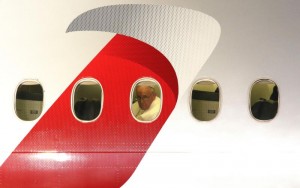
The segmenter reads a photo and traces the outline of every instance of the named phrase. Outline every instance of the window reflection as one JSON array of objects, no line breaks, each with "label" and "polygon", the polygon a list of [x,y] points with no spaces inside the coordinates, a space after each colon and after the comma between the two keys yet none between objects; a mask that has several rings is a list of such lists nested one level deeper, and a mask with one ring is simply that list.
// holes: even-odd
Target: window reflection
[{"label": "window reflection", "polygon": [[194,117],[199,120],[204,121],[208,121],[212,120],[217,116],[219,109],[219,95],[220,95],[218,86],[214,81],[210,80],[201,80],[194,85],[192,90],[191,105],[191,110]]},{"label": "window reflection", "polygon": [[262,79],[255,82],[252,87],[251,92],[251,99],[250,103],[251,107],[251,112],[254,117],[259,120],[270,120],[274,118],[276,116],[278,108],[278,100],[279,96],[278,87],[274,81],[266,79]]}]

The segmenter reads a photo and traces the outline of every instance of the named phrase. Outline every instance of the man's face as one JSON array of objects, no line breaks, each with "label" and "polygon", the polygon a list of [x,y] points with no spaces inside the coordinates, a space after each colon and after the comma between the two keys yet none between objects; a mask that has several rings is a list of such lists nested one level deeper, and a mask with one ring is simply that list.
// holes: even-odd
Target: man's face
[{"label": "man's face", "polygon": [[142,110],[146,110],[149,109],[150,106],[155,98],[155,94],[151,91],[153,90],[147,86],[137,86],[136,91],[136,93],[138,101],[139,106]]}]

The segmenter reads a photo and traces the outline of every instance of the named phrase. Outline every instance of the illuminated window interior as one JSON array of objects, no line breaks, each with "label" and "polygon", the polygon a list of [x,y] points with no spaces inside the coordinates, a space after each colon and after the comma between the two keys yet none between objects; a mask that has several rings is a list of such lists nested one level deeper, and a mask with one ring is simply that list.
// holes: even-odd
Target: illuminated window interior
[{"label": "illuminated window interior", "polygon": [[220,98],[219,86],[214,81],[210,80],[202,80],[200,81],[199,81],[193,86],[191,100],[191,109],[193,116],[197,119],[201,121],[209,121],[214,119],[217,115],[219,111],[219,96]]},{"label": "illuminated window interior", "polygon": [[40,83],[36,81],[24,81],[19,85],[16,93],[15,110],[18,117],[22,120],[27,121],[31,121],[36,119],[41,115],[43,107],[43,89]]},{"label": "illuminated window interior", "polygon": [[157,81],[153,80],[155,79],[146,78],[145,79],[141,79],[136,82],[132,88],[131,95],[131,112],[133,116],[137,121],[142,122],[151,122],[155,120],[159,115],[161,110],[162,104],[162,93],[161,88]]}]

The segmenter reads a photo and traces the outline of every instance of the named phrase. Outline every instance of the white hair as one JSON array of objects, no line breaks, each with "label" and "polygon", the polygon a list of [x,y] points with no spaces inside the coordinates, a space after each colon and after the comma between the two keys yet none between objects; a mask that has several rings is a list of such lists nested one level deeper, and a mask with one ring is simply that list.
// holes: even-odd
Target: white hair
[{"label": "white hair", "polygon": [[136,87],[141,86],[146,86],[150,88],[151,92],[155,94],[156,92],[155,91],[155,87],[157,84],[152,81],[142,81],[138,83]]}]

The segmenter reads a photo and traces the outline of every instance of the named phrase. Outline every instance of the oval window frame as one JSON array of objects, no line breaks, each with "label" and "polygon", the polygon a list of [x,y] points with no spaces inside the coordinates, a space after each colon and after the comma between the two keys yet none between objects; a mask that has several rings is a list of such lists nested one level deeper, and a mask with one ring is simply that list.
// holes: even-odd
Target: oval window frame
[{"label": "oval window frame", "polygon": [[[160,84],[156,79],[149,77],[142,77],[144,78],[140,78],[133,83],[131,89],[129,102],[129,106],[130,112],[133,118],[138,122],[148,124],[153,122],[158,119],[161,114],[163,106],[163,92],[162,88]],[[160,91],[160,109],[156,117],[149,121],[147,120],[140,120],[135,117],[132,110],[133,103],[134,99],[133,101],[135,91],[134,91],[137,85],[141,82],[143,82],[144,81],[149,81],[155,83],[158,87]]]},{"label": "oval window frame", "polygon": [[[190,112],[194,119],[201,122],[208,122],[206,123],[214,121],[219,116],[221,109],[221,105],[222,101],[220,84],[216,81],[214,79],[208,78],[203,78],[201,79],[197,79],[199,80],[195,81],[190,91],[190,95],[189,99],[190,103]],[[193,95],[193,91],[197,83],[198,84],[200,82],[204,82],[202,81],[211,82],[212,82],[217,85],[219,97],[218,95],[219,100],[218,103],[218,108],[217,113],[214,118],[213,118],[209,120],[203,120],[199,119],[196,117],[195,116],[193,112],[193,107],[192,103],[193,97],[192,99]]]},{"label": "oval window frame", "polygon": [[[29,121],[34,121],[38,120],[41,116],[43,112],[44,106],[44,89],[41,83],[38,79],[25,79],[21,81],[18,85],[15,92],[14,105],[14,110],[16,115],[20,120],[25,121],[31,122]],[[25,83],[27,82],[33,82],[40,86],[42,91],[42,101],[41,110],[39,114],[36,118],[32,119],[23,119],[18,115],[17,110],[17,97],[20,86],[24,84]],[[30,84],[28,85],[32,85],[34,84]]]},{"label": "oval window frame", "polygon": [[[278,85],[273,79],[267,78],[261,78],[256,80],[252,83],[252,84],[250,88],[249,95],[249,101],[248,99],[249,103],[248,105],[249,107],[249,111],[252,118],[257,121],[262,122],[269,122],[273,120],[277,117],[279,111],[280,101],[280,94]],[[277,90],[278,94],[277,103],[278,104],[276,113],[273,118],[269,119],[259,119],[254,116],[252,110],[252,99],[251,101],[252,95],[252,93],[253,87],[258,83],[263,81],[267,81],[271,83],[274,83],[274,87],[277,86]]]},{"label": "oval window frame", "polygon": [[[86,78],[82,78],[77,81],[74,85],[72,89],[71,98],[71,111],[73,115],[76,120],[82,123],[91,123],[97,121],[100,117],[102,113],[104,106],[104,92],[102,84],[97,79],[90,77]],[[84,82],[94,82],[100,86],[101,90],[101,98],[100,109],[99,113],[97,117],[91,120],[84,120],[77,117],[75,113],[75,92],[78,86],[79,85]]]}]

